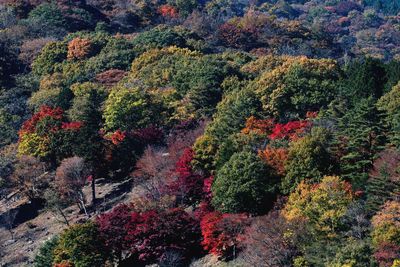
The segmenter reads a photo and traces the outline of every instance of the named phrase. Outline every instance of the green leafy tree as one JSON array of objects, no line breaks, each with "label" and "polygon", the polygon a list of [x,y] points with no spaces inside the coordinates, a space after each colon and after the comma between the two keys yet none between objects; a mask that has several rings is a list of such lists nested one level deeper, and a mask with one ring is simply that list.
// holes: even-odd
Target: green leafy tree
[{"label": "green leafy tree", "polygon": [[329,144],[329,133],[322,128],[314,128],[310,134],[296,141],[292,142],[289,146],[288,159],[285,165],[286,175],[282,182],[282,189],[284,193],[289,193],[293,191],[301,181],[305,179],[310,180],[313,182],[317,182],[325,175],[329,175],[333,168],[333,161],[328,150]]},{"label": "green leafy tree", "polygon": [[60,263],[67,260],[75,265],[73,266],[80,267],[103,266],[108,256],[108,254],[103,242],[100,238],[99,232],[96,225],[92,222],[88,222],[83,224],[73,226],[64,231],[60,236],[58,244],[55,249],[55,254],[54,263]]},{"label": "green leafy tree", "polygon": [[296,190],[289,195],[288,201],[283,211],[284,216],[289,220],[301,219],[305,219],[311,227],[311,230],[315,237],[332,238],[337,236],[339,230],[342,225],[342,218],[346,215],[348,206],[353,201],[353,195],[350,184],[341,180],[338,176],[326,176],[317,184],[308,184],[303,181],[297,186]]},{"label": "green leafy tree", "polygon": [[400,83],[395,86],[387,93],[380,98],[377,105],[378,109],[386,113],[386,120],[389,127],[390,133],[389,137],[392,144],[397,145],[395,146],[400,147]]},{"label": "green leafy tree", "polygon": [[307,111],[317,111],[322,107],[326,107],[337,94],[338,81],[340,76],[339,69],[335,61],[324,59],[320,60],[316,59],[309,59],[305,57],[295,57],[289,58],[283,63],[271,71],[267,70],[262,74],[258,78],[253,85],[254,89],[258,94],[262,101],[264,109],[270,114],[280,120],[284,120],[288,118],[295,117],[304,118]]},{"label": "green leafy tree", "polygon": [[36,33],[41,36],[53,35],[60,36],[64,35],[69,28],[70,24],[68,22],[65,18],[63,13],[55,2],[47,3],[46,2],[39,5],[30,12],[27,20],[22,22],[28,25]]},{"label": "green leafy tree", "polygon": [[218,172],[212,186],[212,192],[213,194],[212,203],[216,209],[222,212],[235,213],[245,212],[256,213],[261,213],[267,209],[273,198],[276,188],[277,182],[269,169],[257,156],[250,152],[242,152],[234,154],[231,158]]},{"label": "green leafy tree", "polygon": [[60,63],[67,58],[67,44],[63,42],[51,42],[44,47],[41,52],[33,62],[32,65],[32,71],[36,74],[42,76],[46,74],[51,74],[55,71],[56,63]]},{"label": "green leafy tree", "polygon": [[229,136],[238,132],[243,128],[248,117],[255,115],[261,110],[261,103],[255,94],[251,89],[247,87],[239,91],[233,91],[224,97],[217,107],[217,111],[212,122],[207,127],[204,136],[197,140],[194,146],[195,153],[194,162],[195,166],[199,169],[210,171],[215,167],[215,155],[222,143],[226,141]]},{"label": "green leafy tree", "polygon": [[52,267],[55,257],[54,252],[59,243],[59,236],[55,236],[45,242],[39,249],[39,253],[35,256],[34,261],[34,266],[37,267]]},{"label": "green leafy tree", "polygon": [[130,88],[119,88],[117,87],[112,90],[105,103],[105,107],[103,116],[105,123],[105,128],[108,130],[114,131],[119,129],[124,131],[129,130],[136,129],[147,126],[151,121],[155,114],[150,111],[152,111],[150,95],[146,93],[143,89],[138,87]]},{"label": "green leafy tree", "polygon": [[371,213],[376,213],[379,209],[386,201],[394,199],[400,194],[400,152],[394,148],[389,148],[391,149],[386,149],[380,153],[374,161],[372,170],[370,171],[369,176],[366,187],[367,199],[366,205],[368,209]]}]

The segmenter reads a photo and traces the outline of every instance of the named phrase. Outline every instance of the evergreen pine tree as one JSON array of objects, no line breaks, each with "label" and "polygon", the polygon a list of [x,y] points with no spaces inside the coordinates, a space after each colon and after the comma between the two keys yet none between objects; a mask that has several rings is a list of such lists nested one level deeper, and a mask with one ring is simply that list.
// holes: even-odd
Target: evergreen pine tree
[{"label": "evergreen pine tree", "polygon": [[366,187],[367,197],[366,205],[369,212],[374,213],[381,209],[380,208],[386,201],[395,199],[400,197],[400,153],[397,149],[391,148],[392,149],[387,149],[381,153],[378,159],[374,163],[374,167],[371,171]]},{"label": "evergreen pine tree", "polygon": [[337,133],[336,138],[342,149],[342,155],[340,155],[342,177],[348,180],[350,180],[355,188],[363,188],[368,177],[368,173],[372,165],[376,153],[380,151],[385,141],[385,130],[382,121],[382,114],[376,109],[374,99],[370,97],[361,100],[341,118],[340,118],[338,123],[339,129]]}]

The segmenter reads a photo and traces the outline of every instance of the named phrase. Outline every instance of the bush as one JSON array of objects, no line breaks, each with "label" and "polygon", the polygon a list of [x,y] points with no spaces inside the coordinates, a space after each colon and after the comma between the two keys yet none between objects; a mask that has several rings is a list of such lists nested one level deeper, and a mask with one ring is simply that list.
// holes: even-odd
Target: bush
[{"label": "bush", "polygon": [[67,261],[78,267],[82,267],[103,266],[108,257],[108,252],[104,245],[103,241],[100,238],[98,230],[95,224],[89,222],[87,223],[73,226],[64,231],[60,236],[58,244],[55,249],[55,258],[54,263],[60,263]]},{"label": "bush", "polygon": [[45,242],[39,249],[39,253],[35,256],[34,261],[34,266],[37,267],[53,267],[53,264],[55,256],[54,254],[55,250],[59,243],[59,236],[55,236]]}]

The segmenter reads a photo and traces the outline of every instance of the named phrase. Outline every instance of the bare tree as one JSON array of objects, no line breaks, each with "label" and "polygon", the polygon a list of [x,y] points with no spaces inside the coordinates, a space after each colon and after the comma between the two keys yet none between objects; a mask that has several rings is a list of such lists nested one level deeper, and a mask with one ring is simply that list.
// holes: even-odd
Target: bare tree
[{"label": "bare tree", "polygon": [[15,170],[12,176],[13,181],[21,192],[27,196],[31,199],[33,199],[41,196],[43,192],[48,186],[51,177],[46,169],[46,164],[42,162],[38,159],[34,157],[28,156],[21,156],[18,161],[15,165]]},{"label": "bare tree", "polygon": [[83,159],[77,156],[69,158],[63,160],[60,165],[57,169],[55,179],[56,188],[62,197],[62,198],[76,202],[81,211],[82,209],[88,217],[86,206],[86,200],[82,190],[88,178],[90,173]]},{"label": "bare tree", "polygon": [[64,211],[65,208],[68,207],[71,203],[70,201],[62,197],[57,190],[55,190],[53,188],[47,189],[44,194],[44,198],[46,199],[46,209],[55,214],[55,215],[59,215],[63,218],[63,222],[68,226],[70,225],[69,222],[68,218]]},{"label": "bare tree", "polygon": [[[289,223],[281,216],[279,211],[274,210],[265,216],[255,218],[252,224],[247,229],[243,236],[244,240],[242,244],[244,247],[241,257],[244,261],[255,266],[275,267],[276,266],[292,266],[292,260],[299,252],[295,244],[305,230],[301,228],[303,224],[301,222],[295,223]],[[290,235],[286,234],[290,232]]]}]

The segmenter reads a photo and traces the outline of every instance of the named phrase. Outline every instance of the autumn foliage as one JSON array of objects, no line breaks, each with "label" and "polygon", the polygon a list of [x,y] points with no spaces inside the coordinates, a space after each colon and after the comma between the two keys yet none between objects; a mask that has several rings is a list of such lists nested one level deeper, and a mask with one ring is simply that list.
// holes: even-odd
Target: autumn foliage
[{"label": "autumn foliage", "polygon": [[225,214],[217,212],[211,212],[204,215],[200,223],[203,239],[202,244],[205,249],[216,256],[227,259],[231,258],[235,258],[239,250],[238,248],[240,240],[239,236],[243,233],[244,229],[249,223],[247,215],[243,214]]},{"label": "autumn foliage", "polygon": [[92,47],[92,43],[89,39],[79,38],[79,37],[70,41],[68,45],[68,53],[67,55],[68,59],[82,59],[86,57],[91,53]]},{"label": "autumn foliage", "polygon": [[168,252],[173,251],[180,254],[183,259],[189,259],[198,252],[198,244],[200,237],[200,232],[198,222],[187,213],[181,209],[176,208],[163,211],[150,210],[145,212],[140,213],[133,210],[133,208],[126,205],[119,205],[110,212],[100,216],[97,220],[101,236],[105,239],[105,243],[120,259],[122,251],[129,252],[130,258],[143,263],[149,263],[158,261]]},{"label": "autumn foliage", "polygon": [[166,18],[176,18],[180,15],[179,14],[175,7],[171,6],[172,5],[164,4],[166,5],[161,5],[158,9],[158,13],[159,11],[160,15]]}]

